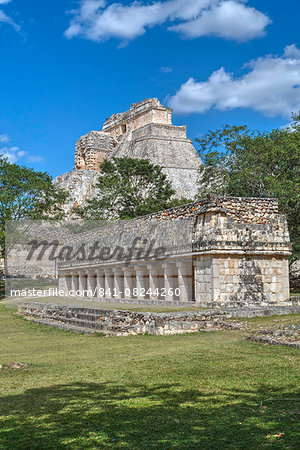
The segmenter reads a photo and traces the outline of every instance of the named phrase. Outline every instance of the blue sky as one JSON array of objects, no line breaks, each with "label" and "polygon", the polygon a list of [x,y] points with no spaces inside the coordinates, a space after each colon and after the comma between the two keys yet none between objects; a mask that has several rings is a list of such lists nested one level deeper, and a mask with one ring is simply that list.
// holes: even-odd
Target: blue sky
[{"label": "blue sky", "polygon": [[124,1],[84,0],[80,1],[66,0],[39,1],[35,0],[0,0],[1,79],[0,104],[0,151],[19,163],[47,171],[55,176],[71,170],[73,166],[75,140],[91,130],[99,130],[107,117],[114,113],[127,110],[131,104],[148,97],[155,97],[174,108],[173,123],[177,125],[187,124],[188,136],[192,139],[223,124],[246,124],[255,129],[269,129],[289,123],[289,112],[300,110],[300,60],[299,23],[300,3],[296,0],[286,2],[270,0],[206,0]]}]

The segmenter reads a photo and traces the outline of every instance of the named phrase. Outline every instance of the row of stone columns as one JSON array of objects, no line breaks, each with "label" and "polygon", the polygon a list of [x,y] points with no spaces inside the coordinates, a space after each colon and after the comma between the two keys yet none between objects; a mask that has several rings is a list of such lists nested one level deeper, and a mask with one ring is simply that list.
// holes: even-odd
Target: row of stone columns
[{"label": "row of stone columns", "polygon": [[193,268],[192,261],[174,261],[160,264],[150,264],[120,267],[119,266],[111,267],[110,266],[104,267],[71,270],[63,274],[60,274],[60,286],[76,295],[81,296],[97,297],[111,299],[135,299],[142,300],[144,299],[174,301],[175,300],[184,302],[193,300]]}]

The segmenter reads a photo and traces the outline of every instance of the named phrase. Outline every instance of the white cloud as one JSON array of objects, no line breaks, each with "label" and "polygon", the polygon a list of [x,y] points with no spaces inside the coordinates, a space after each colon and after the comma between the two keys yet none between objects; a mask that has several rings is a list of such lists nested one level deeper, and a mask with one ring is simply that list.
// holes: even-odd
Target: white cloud
[{"label": "white cloud", "polygon": [[265,27],[270,23],[270,19],[264,14],[256,10],[235,1],[224,1],[203,12],[200,16],[195,19],[169,28],[170,30],[182,33],[184,37],[193,38],[212,35],[227,39],[234,39],[238,41],[244,41],[265,35]]},{"label": "white cloud", "polygon": [[146,29],[158,25],[176,23],[167,29],[180,33],[183,37],[194,38],[206,35],[215,35],[223,38],[241,41],[263,36],[266,27],[271,21],[266,15],[244,4],[248,0],[180,0],[154,1],[150,3],[135,1],[126,6],[121,3],[113,3],[107,6],[106,0],[81,0],[80,9],[70,11],[73,16],[69,27],[65,32],[66,38],[81,37],[94,41],[102,41],[113,37],[127,42],[145,33]]},{"label": "white cloud", "polygon": [[23,159],[26,154],[26,152],[19,149],[20,148],[15,146],[13,147],[6,147],[0,148],[0,153],[1,157],[8,159],[9,162],[14,163],[21,159]]},{"label": "white cloud", "polygon": [[9,137],[5,134],[0,134],[0,143],[8,143],[9,141]]},{"label": "white cloud", "polygon": [[175,112],[184,113],[204,113],[212,108],[220,110],[231,110],[237,108],[248,108],[259,111],[268,116],[280,115],[287,116],[300,109],[300,51],[294,44],[286,47],[282,56],[267,55],[251,61],[242,68],[247,71],[242,77],[235,77],[232,73],[226,72],[223,67],[211,74],[207,81],[199,82],[192,78],[182,85],[175,95],[168,99],[169,106],[173,108]]},{"label": "white cloud", "polygon": [[[9,16],[1,9],[0,12],[0,24],[3,23],[4,23],[11,25],[18,33],[21,29],[21,27]],[[11,0],[0,0],[0,5],[4,5],[10,3]]]},{"label": "white cloud", "polygon": [[173,68],[168,66],[162,66],[160,69],[161,72],[165,73],[169,73],[173,71]]},{"label": "white cloud", "polygon": [[[38,162],[44,162],[44,158],[40,156],[34,155],[32,155],[16,146],[5,146],[1,148],[0,149],[0,157],[5,158],[11,163],[15,163],[20,161],[23,162],[31,163]],[[9,136],[5,135],[7,134],[4,134],[0,135],[0,143],[7,143],[10,141]]]}]

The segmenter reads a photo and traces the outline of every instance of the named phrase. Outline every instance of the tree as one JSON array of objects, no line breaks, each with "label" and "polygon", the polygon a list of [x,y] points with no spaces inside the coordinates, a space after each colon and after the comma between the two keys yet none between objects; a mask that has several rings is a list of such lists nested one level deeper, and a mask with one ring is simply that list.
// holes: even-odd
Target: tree
[{"label": "tree", "polygon": [[38,172],[33,169],[15,164],[11,164],[8,160],[0,157],[0,256],[4,257],[5,249],[5,221],[16,221],[28,219],[53,219],[58,220],[64,218],[64,212],[62,207],[68,195],[65,191],[53,185],[51,176],[47,173],[43,172]]},{"label": "tree", "polygon": [[300,258],[300,115],[292,115],[293,121],[288,128],[262,132],[250,130],[245,126],[238,127],[226,125],[221,129],[210,131],[202,138],[197,140],[200,146],[200,155],[204,163],[200,170],[201,185],[199,191],[200,196],[212,193],[220,195],[264,197],[277,197],[279,202],[279,208],[282,213],[286,213],[293,247],[293,258]]},{"label": "tree", "polygon": [[109,219],[113,218],[126,219],[130,219],[167,208],[171,197],[175,193],[160,166],[151,164],[149,160],[143,159],[136,159],[124,157],[104,161],[101,166],[101,173],[96,184],[98,195],[94,198],[87,201],[86,207],[77,207],[74,212],[84,219]]}]

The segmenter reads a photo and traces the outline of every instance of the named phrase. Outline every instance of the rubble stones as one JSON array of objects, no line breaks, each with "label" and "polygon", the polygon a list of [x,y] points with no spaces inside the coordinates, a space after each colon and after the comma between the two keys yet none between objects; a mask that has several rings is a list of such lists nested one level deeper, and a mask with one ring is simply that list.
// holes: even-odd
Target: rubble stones
[{"label": "rubble stones", "polygon": [[231,320],[237,318],[269,315],[276,314],[284,314],[290,312],[299,312],[299,308],[284,308],[276,307],[272,308],[206,309],[199,309],[190,311],[157,313],[149,312],[137,312],[128,310],[106,309],[68,306],[37,303],[24,303],[19,308],[19,313],[23,315],[28,319],[40,324],[55,327],[60,329],[89,334],[100,333],[106,336],[118,335],[122,336],[142,334],[161,335],[178,334],[205,331],[244,329],[248,327],[247,322]]},{"label": "rubble stones", "polygon": [[249,340],[260,343],[272,345],[282,345],[300,349],[300,323],[286,326],[287,325],[281,325],[281,326],[269,329],[261,329],[255,332],[252,335],[245,337]]}]

